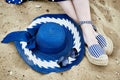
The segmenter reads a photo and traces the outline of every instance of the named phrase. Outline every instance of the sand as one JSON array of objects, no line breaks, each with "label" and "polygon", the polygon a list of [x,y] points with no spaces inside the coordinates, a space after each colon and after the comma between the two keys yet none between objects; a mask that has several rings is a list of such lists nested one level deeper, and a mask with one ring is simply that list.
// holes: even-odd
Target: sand
[{"label": "sand", "polygon": [[[119,8],[120,3],[119,0],[90,0],[90,4],[91,8],[92,19],[95,25],[103,30],[106,34],[108,36],[112,39],[114,46],[113,54],[110,56],[109,57],[109,62],[108,66],[104,67],[96,66],[88,62],[87,58],[85,57],[79,65],[75,66],[70,70],[62,73],[52,73],[44,75],[33,70],[26,64],[25,63],[19,55],[13,43],[7,44],[1,44],[0,42],[0,80],[120,80],[120,42],[119,44],[120,38],[120,13],[120,6]],[[45,1],[30,1],[25,3],[21,5],[14,5],[5,3],[4,0],[1,0],[0,3],[0,41],[2,40],[5,35],[13,31],[24,30],[31,22],[34,18],[42,14],[51,13],[64,13],[64,12],[58,4]]]}]

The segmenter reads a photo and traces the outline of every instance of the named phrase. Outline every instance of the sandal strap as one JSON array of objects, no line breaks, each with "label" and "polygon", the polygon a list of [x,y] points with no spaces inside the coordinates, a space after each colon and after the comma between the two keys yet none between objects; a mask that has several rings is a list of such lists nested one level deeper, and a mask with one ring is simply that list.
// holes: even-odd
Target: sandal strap
[{"label": "sandal strap", "polygon": [[79,25],[88,24],[93,24],[92,21],[81,21],[80,20]]},{"label": "sandal strap", "polygon": [[80,20],[79,25],[87,24],[91,24],[92,25],[94,30],[97,31],[97,29],[95,25],[93,25],[92,21],[81,21]]}]

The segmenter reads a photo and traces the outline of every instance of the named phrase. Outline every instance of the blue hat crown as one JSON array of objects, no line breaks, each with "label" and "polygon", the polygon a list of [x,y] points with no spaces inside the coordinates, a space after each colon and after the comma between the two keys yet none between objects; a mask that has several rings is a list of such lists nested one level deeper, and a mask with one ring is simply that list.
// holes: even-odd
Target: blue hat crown
[{"label": "blue hat crown", "polygon": [[56,23],[50,22],[43,24],[39,29],[36,36],[36,41],[38,48],[39,49],[43,52],[48,53],[52,53],[50,54],[56,53],[62,50],[63,49],[64,49],[66,41],[66,36],[65,31],[63,27]]}]

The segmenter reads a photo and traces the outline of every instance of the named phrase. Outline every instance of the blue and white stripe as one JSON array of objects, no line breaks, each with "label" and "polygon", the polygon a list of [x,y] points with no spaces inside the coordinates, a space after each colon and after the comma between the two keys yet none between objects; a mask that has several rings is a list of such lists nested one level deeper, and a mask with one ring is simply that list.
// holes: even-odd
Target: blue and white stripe
[{"label": "blue and white stripe", "polygon": [[105,54],[105,52],[100,45],[96,44],[94,45],[93,45],[89,47],[88,48],[89,54],[96,58],[100,57],[101,55]]},{"label": "blue and white stripe", "polygon": [[96,38],[98,41],[98,42],[102,48],[106,47],[107,45],[105,38],[100,34],[96,36]]}]

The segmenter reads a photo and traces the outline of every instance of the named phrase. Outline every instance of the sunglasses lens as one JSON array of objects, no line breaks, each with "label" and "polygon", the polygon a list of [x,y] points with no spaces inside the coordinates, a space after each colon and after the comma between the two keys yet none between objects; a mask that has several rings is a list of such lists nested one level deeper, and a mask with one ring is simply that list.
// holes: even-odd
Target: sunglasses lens
[{"label": "sunglasses lens", "polygon": [[62,57],[58,60],[57,64],[61,67],[62,67],[66,66],[69,62],[69,61],[67,57]]},{"label": "sunglasses lens", "polygon": [[74,48],[69,52],[68,56],[64,57],[63,56],[61,57],[60,58],[57,63],[60,67],[63,67],[68,65],[69,64],[69,60],[68,57],[75,58],[79,55],[76,49]]},{"label": "sunglasses lens", "polygon": [[76,49],[74,48],[73,48],[70,53],[70,57],[72,58],[76,58],[78,55],[78,53]]}]

